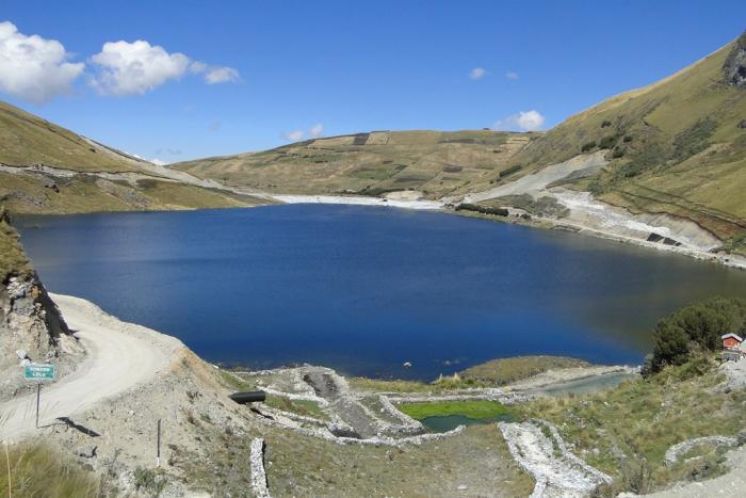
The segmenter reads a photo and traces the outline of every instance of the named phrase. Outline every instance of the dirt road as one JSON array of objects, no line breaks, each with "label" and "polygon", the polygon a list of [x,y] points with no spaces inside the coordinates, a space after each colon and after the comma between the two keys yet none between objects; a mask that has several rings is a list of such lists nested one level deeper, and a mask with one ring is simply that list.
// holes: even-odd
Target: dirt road
[{"label": "dirt road", "polygon": [[[43,386],[41,399],[40,426],[57,423],[57,417],[68,417],[74,420],[75,415],[95,405],[155,378],[168,369],[184,345],[177,339],[138,325],[121,322],[88,301],[74,297],[52,294],[52,298],[58,305],[69,326],[75,330],[87,352],[87,356],[76,371],[56,382]],[[0,404],[0,440],[18,440],[35,432],[35,408],[36,394],[32,393]]]}]

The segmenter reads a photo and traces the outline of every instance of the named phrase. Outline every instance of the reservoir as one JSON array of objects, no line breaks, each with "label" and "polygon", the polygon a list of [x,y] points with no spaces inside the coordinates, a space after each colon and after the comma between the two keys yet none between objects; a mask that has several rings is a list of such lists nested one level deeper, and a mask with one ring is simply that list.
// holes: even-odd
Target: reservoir
[{"label": "reservoir", "polygon": [[97,214],[53,217],[27,216],[16,220],[24,244],[49,291],[87,298],[122,320],[139,323],[175,336],[208,361],[262,368],[303,363],[330,366],[347,375],[431,380],[493,358],[529,354],[568,355],[599,363],[639,363],[652,347],[651,332],[657,320],[681,306],[713,296],[746,296],[746,272],[672,254],[564,232],[536,229],[441,213],[359,206],[297,204],[244,209],[178,212]]}]

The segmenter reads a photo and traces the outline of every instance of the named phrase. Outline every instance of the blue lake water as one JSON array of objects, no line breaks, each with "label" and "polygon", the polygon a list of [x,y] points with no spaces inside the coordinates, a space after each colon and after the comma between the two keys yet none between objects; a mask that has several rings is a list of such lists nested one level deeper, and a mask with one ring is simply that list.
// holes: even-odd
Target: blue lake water
[{"label": "blue lake water", "polygon": [[211,361],[265,367],[305,362],[330,366],[353,375],[431,379],[497,357],[531,354],[570,355],[601,363],[639,363],[651,347],[650,332],[657,319],[684,304],[715,295],[746,295],[746,273],[679,256],[568,233],[535,229],[446,214],[359,206],[288,205],[246,209],[181,212],[100,214],[57,217],[24,217],[17,221],[26,248],[49,290],[87,298],[123,320],[140,323],[179,337],[198,354]]}]

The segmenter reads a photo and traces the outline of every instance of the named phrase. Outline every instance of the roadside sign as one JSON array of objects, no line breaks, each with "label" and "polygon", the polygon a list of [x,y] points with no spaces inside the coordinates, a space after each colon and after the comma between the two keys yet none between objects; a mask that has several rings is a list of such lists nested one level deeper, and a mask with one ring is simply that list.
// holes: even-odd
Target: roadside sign
[{"label": "roadside sign", "polygon": [[35,364],[31,363],[24,367],[24,377],[26,380],[39,381],[52,381],[55,379],[56,369],[54,365],[48,364]]}]

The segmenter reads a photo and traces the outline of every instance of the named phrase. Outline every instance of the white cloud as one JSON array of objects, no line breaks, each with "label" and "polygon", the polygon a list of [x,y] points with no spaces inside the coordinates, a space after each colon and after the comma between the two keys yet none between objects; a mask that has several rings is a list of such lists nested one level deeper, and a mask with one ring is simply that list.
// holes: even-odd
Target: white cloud
[{"label": "white cloud", "polygon": [[84,71],[85,63],[68,63],[69,54],[59,41],[46,39],[36,35],[27,36],[19,32],[14,24],[6,21],[0,23],[0,91],[36,103],[43,103],[58,95],[70,93],[73,81]]},{"label": "white cloud", "polygon": [[480,67],[476,67],[471,70],[469,74],[469,78],[473,80],[479,80],[483,78],[487,73],[487,72],[484,68]]},{"label": "white cloud", "polygon": [[164,166],[170,163],[166,162],[168,161],[164,161],[157,158],[153,158],[148,161],[158,166]]},{"label": "white cloud", "polygon": [[108,42],[103,45],[101,52],[93,56],[91,60],[100,69],[91,82],[102,94],[121,95],[143,94],[171,80],[180,78],[188,71],[197,74],[202,74],[206,83],[212,84],[239,81],[239,72],[233,68],[222,66],[212,66],[200,61],[194,61],[182,53],[168,53],[162,46],[152,45],[143,39],[131,43],[126,41]]},{"label": "white cloud", "polygon": [[239,81],[240,77],[238,71],[229,67],[215,67],[208,69],[204,76],[205,81],[209,84],[215,84]]},{"label": "white cloud", "polygon": [[310,128],[308,133],[310,137],[314,138],[318,138],[319,137],[323,134],[324,128],[323,124],[322,123],[318,123],[316,124]]},{"label": "white cloud", "polygon": [[284,138],[289,141],[294,142],[300,141],[304,136],[305,134],[303,130],[294,130],[284,134]]},{"label": "white cloud", "polygon": [[299,129],[288,132],[283,135],[285,139],[292,142],[296,142],[301,140],[307,136],[312,139],[318,138],[322,135],[324,131],[324,127],[323,123],[317,123],[309,128],[308,131],[306,131]]},{"label": "white cloud", "polygon": [[505,77],[510,80],[518,80],[519,78],[519,74],[513,71],[508,71],[507,73],[506,71]]},{"label": "white cloud", "polygon": [[100,70],[92,81],[95,88],[104,94],[119,95],[144,94],[171,79],[178,79],[183,75],[190,65],[190,60],[186,55],[179,53],[169,54],[162,46],[154,46],[142,39],[131,43],[124,41],[108,42],[103,45],[101,52],[91,58],[92,62],[99,66]]},{"label": "white cloud", "polygon": [[493,127],[494,129],[503,130],[507,129],[510,130],[532,131],[539,130],[544,123],[545,117],[536,110],[530,110],[528,111],[522,111],[516,114],[507,117],[496,122]]}]

